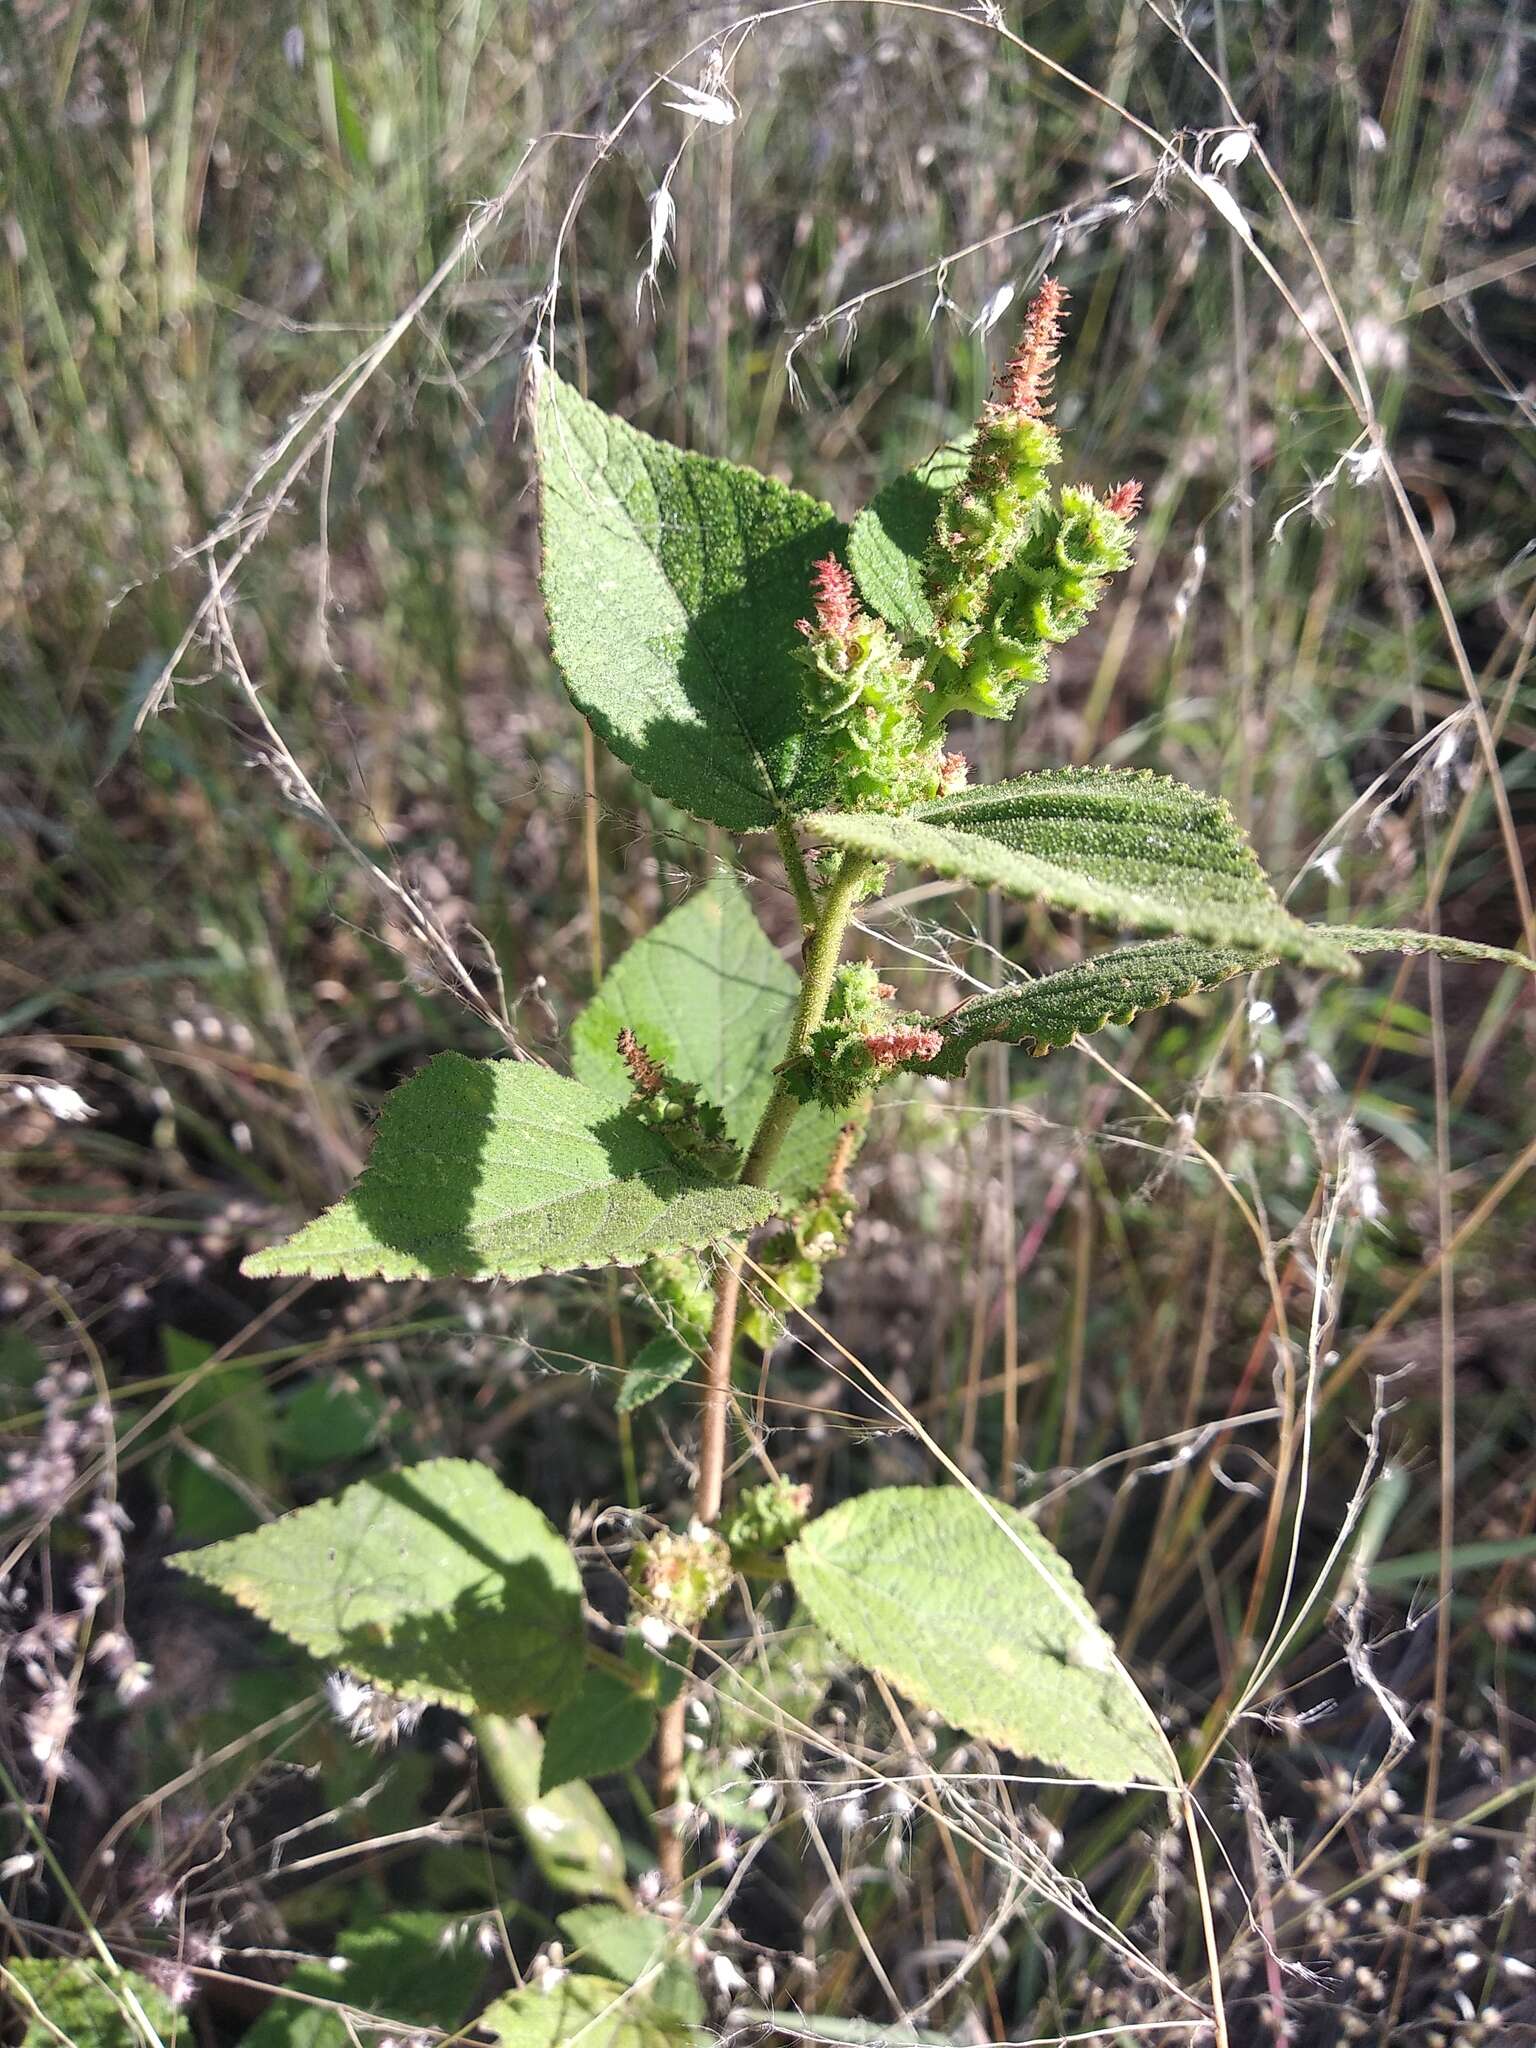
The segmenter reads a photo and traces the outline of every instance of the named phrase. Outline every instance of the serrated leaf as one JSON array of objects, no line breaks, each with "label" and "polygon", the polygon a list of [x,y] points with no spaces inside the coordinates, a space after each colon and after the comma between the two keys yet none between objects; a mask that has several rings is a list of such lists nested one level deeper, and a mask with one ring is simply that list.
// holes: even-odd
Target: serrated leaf
[{"label": "serrated leaf", "polygon": [[1282,908],[1226,802],[1146,771],[1059,768],[961,792],[905,815],[818,813],[804,822],[822,840],[991,887],[1022,900],[1041,901],[1115,927],[1138,927],[1353,972],[1348,950],[1337,938],[1294,919]]},{"label": "serrated leaf", "polygon": [[923,640],[932,638],[935,621],[926,586],[924,562],[944,495],[967,473],[972,436],[941,446],[923,462],[886,485],[853,523],[849,533],[848,560],[864,601],[906,637]]},{"label": "serrated leaf", "polygon": [[575,1081],[528,1063],[470,1059],[452,1052],[439,1055],[388,1097],[380,1116],[368,1164],[350,1194],[286,1241],[246,1259],[242,1270],[253,1277],[286,1274],[402,1279],[444,1275],[510,1278],[640,1261],[654,1252],[699,1247],[746,1231],[775,1211],[775,1197],[760,1190],[722,1185],[675,1155],[658,1133]]},{"label": "serrated leaf", "polygon": [[1066,1563],[1031,1521],[1006,1505],[982,1502],[959,1487],[879,1489],[842,1504],[811,1523],[786,1554],[792,1584],[818,1624],[845,1653],[878,1672],[920,1707],[936,1712],[959,1729],[1098,1785],[1175,1784],[1172,1756],[1150,1709],[1115,1660],[1111,1643]]},{"label": "serrated leaf", "polygon": [[648,1977],[644,1995],[657,2007],[671,2013],[684,2024],[697,2024],[704,2019],[704,2006],[692,1968],[680,1954],[680,1931],[677,1923],[642,1911],[626,1911],[603,1904],[569,1909],[558,1920],[571,1959],[581,1968],[632,1985]]},{"label": "serrated leaf", "polygon": [[[592,1090],[622,1103],[631,1092],[631,1076],[616,1049],[617,1032],[626,1026],[679,1080],[696,1085],[725,1118],[731,1141],[746,1153],[774,1085],[774,1068],[783,1057],[798,996],[798,978],[766,937],[736,879],[723,875],[695,892],[619,958],[572,1027],[572,1056],[576,1077]],[[793,1197],[820,1187],[843,1120],[828,1110],[809,1104],[798,1112],[781,1148],[769,1185]]]},{"label": "serrated leaf", "polygon": [[499,1794],[544,1878],[559,1890],[578,1896],[608,1898],[627,1908],[633,1903],[626,1883],[623,1846],[613,1822],[589,1785],[574,1781],[540,1794],[544,1743],[534,1723],[525,1716],[480,1715],[475,1719],[474,1730],[480,1753]]},{"label": "serrated leaf", "polygon": [[95,1960],[18,1957],[6,1965],[43,2016],[40,2020],[18,1999],[16,2017],[30,2020],[20,2048],[57,2048],[61,2036],[75,2048],[149,2048],[157,2036],[166,2048],[186,2029],[163,1994],[142,1976],[126,1970],[111,1978]]},{"label": "serrated leaf", "polygon": [[546,369],[540,377],[536,415],[543,550],[543,589],[554,653],[574,702],[615,754],[658,794],[698,816],[737,831],[764,827],[826,799],[828,767],[805,718],[795,622],[807,609],[811,566],[839,544],[844,531],[829,507],[742,466],[675,449],[608,415]]},{"label": "serrated leaf", "polygon": [[[330,1954],[299,1963],[265,2012],[241,2038],[241,2048],[353,2048],[357,2039],[377,2039],[383,2026],[452,2030],[461,2019],[481,1966],[453,1937],[460,1926],[459,1918],[424,1911],[399,1911],[379,1916],[339,1934],[333,1952],[346,1966],[338,1971]],[[334,2009],[340,2004],[374,2022],[360,2030]]]},{"label": "serrated leaf", "polygon": [[960,1076],[969,1053],[982,1043],[1000,1041],[1017,1045],[1030,1055],[1041,1055],[1114,1022],[1127,1023],[1139,1012],[1211,989],[1233,977],[1273,964],[1266,956],[1208,947],[1181,938],[1116,949],[1042,978],[975,996],[935,1021],[944,1042],[938,1055],[913,1070],[948,1077]]},{"label": "serrated leaf", "polygon": [[1324,926],[1317,929],[1353,954],[1387,951],[1411,955],[1432,954],[1453,960],[1484,961],[1518,968],[1529,973],[1536,973],[1536,961],[1529,956],[1509,949],[1415,929],[1394,929],[1345,926]]},{"label": "serrated leaf", "polygon": [[365,1481],[241,1537],[173,1557],[172,1564],[229,1595],[304,1649],[405,1697],[509,1715],[555,1708],[574,1692],[585,1664],[579,1571],[566,1544],[536,1507],[505,1487],[488,1468],[468,1460],[440,1459]]},{"label": "serrated leaf", "polygon": [[490,2033],[506,2048],[557,2048],[579,2037],[582,2048],[672,2048],[694,2039],[693,2030],[682,2020],[621,1981],[596,1975],[570,1974],[547,1988],[533,1985],[498,2000],[480,2016],[476,2026]]},{"label": "serrated leaf", "polygon": [[551,1716],[544,1729],[544,1747],[539,1786],[541,1796],[567,1783],[625,1770],[643,1756],[650,1743],[656,1719],[654,1702],[635,1688],[601,1669],[587,1669],[577,1691]]},{"label": "serrated leaf", "polygon": [[616,1413],[629,1413],[653,1401],[669,1386],[686,1377],[696,1361],[694,1353],[673,1333],[665,1331],[651,1338],[639,1351],[625,1373],[615,1403]]}]

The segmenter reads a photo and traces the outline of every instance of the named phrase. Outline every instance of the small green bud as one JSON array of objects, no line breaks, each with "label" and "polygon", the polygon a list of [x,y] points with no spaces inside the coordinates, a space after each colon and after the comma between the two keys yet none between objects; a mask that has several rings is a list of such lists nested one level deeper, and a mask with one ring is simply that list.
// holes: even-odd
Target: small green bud
[{"label": "small green bud", "polygon": [[699,1258],[692,1252],[654,1254],[641,1269],[642,1286],[668,1328],[696,1350],[706,1342],[713,1318],[713,1293]]},{"label": "small green bud", "polygon": [[722,1525],[722,1533],[735,1559],[781,1552],[799,1534],[809,1515],[812,1499],[811,1487],[781,1477],[744,1491]]}]

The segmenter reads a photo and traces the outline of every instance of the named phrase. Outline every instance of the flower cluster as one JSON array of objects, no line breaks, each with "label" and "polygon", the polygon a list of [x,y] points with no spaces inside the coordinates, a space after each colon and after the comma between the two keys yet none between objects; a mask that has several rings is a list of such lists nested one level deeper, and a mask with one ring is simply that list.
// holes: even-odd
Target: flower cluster
[{"label": "flower cluster", "polygon": [[935,1056],[942,1047],[942,1037],[917,1013],[895,1011],[889,1006],[895,989],[881,982],[872,964],[860,962],[839,967],[822,1025],[813,1033],[805,1054],[784,1069],[786,1084],[798,1100],[819,1102],[832,1108],[847,1108],[898,1066],[919,1065]]},{"label": "flower cluster", "polygon": [[693,1632],[730,1590],[732,1575],[731,1551],[722,1536],[696,1522],[687,1532],[664,1530],[636,1545],[630,1561],[630,1583],[650,1609],[652,1615],[667,1626]]},{"label": "flower cluster", "polygon": [[810,677],[805,704],[838,761],[839,794],[850,808],[908,806],[939,794],[944,772],[942,747],[926,732],[918,703],[929,687],[922,675],[922,657],[904,651],[886,623],[864,611],[857,602],[852,575],[831,555],[818,562],[813,573],[814,617],[797,622],[806,642],[800,658]]},{"label": "flower cluster", "polygon": [[634,1085],[629,1107],[633,1116],[657,1130],[675,1153],[721,1178],[732,1176],[740,1164],[737,1148],[731,1143],[723,1112],[703,1097],[697,1085],[676,1080],[626,1026],[617,1034],[617,1049],[629,1071]]},{"label": "flower cluster", "polygon": [[832,742],[841,802],[851,808],[901,810],[965,785],[965,761],[944,747],[944,723],[956,713],[1007,718],[1027,685],[1046,679],[1051,648],[1076,635],[1098,603],[1107,577],[1128,565],[1141,486],[1126,482],[1101,498],[1084,485],[1052,489],[1049,472],[1063,460],[1060,437],[1048,418],[1067,294],[1055,280],[1047,279],[1029,308],[1018,347],[997,379],[977,427],[965,475],[941,500],[924,568],[934,627],[926,642],[903,642],[886,623],[861,610],[850,573],[832,557],[817,564],[813,585],[815,619],[799,622],[808,642],[803,657],[814,678],[809,706]]},{"label": "flower cluster", "polygon": [[772,1556],[781,1552],[796,1538],[806,1522],[813,1500],[810,1486],[780,1477],[742,1492],[721,1530],[735,1560],[739,1561]]},{"label": "flower cluster", "polygon": [[667,1328],[693,1348],[698,1349],[707,1338],[713,1315],[713,1293],[709,1276],[695,1252],[683,1251],[654,1254],[640,1270],[642,1291]]}]

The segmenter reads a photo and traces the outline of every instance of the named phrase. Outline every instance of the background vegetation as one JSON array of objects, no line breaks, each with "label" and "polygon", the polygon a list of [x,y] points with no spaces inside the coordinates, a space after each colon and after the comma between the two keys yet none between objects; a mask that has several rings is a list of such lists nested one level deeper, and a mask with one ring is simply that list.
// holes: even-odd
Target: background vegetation
[{"label": "background vegetation", "polygon": [[[987,761],[988,773],[1069,759],[1156,766],[1231,796],[1295,908],[1522,944],[1533,838],[1536,183],[1529,18],[1491,3],[1048,1],[1017,9],[817,4],[756,19],[698,6],[315,0],[286,9],[21,0],[0,14],[0,284],[4,1145],[6,1819],[0,1882],[10,1956],[75,1957],[94,1934],[157,1982],[200,2042],[345,2042],[370,2016],[434,2039],[561,1942],[562,1895],[449,1714],[355,1738],[360,1707],[161,1563],[367,1471],[439,1452],[481,1458],[559,1517],[574,1499],[600,1606],[625,1504],[665,1520],[686,1501],[695,1407],[685,1387],[620,1427],[611,1392],[639,1324],[622,1285],[278,1287],[241,1280],[238,1259],[342,1190],[383,1092],[435,1048],[554,1050],[600,966],[720,863],[722,848],[584,745],[545,653],[520,410],[523,353],[541,332],[567,374],[650,431],[789,475],[847,511],[974,413],[1030,285],[1049,264],[1074,294],[1058,415],[1091,482],[1146,481],[1137,567]],[[1199,1785],[1225,1857],[1215,1894],[1236,2040],[1518,2040],[1536,2013],[1536,1821],[1532,1004],[1513,973],[1378,961],[1354,985],[1281,972],[1068,1051],[883,1104],[854,1178],[863,1220],[816,1316],[775,1353],[756,1411],[775,1460],[819,1499],[932,1471],[853,1359],[995,1491],[1035,1503],[1178,1736],[1224,1728],[1243,1646],[1288,1622],[1276,1668]],[[698,1864],[713,1887],[747,1869],[700,1945],[721,2030],[770,2005],[819,2035],[1019,2040],[1159,2023],[1186,2039],[1204,1960],[1178,1840],[1148,1805],[1050,1790],[846,1677],[794,1674],[778,1734],[710,1709],[697,1720]],[[866,933],[884,972],[934,1008],[1009,957],[1073,958],[1073,929],[926,882]],[[431,1995],[368,1974],[366,1925],[400,1914]],[[1374,460],[1322,347],[1364,372],[1400,478]],[[637,1776],[598,1788],[644,1885],[648,1790]],[[754,899],[778,937],[794,924],[768,851]],[[721,1650],[760,1657],[778,1610]],[[1241,119],[1275,170],[1228,144]]]}]

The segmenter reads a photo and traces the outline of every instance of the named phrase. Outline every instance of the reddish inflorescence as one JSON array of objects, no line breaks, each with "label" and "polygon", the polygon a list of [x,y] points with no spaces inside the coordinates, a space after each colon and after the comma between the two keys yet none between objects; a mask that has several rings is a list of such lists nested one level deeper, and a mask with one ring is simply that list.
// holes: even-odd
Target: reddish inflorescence
[{"label": "reddish inflorescence", "polygon": [[1116,485],[1109,493],[1104,502],[1107,509],[1125,519],[1134,518],[1140,509],[1143,490],[1142,483],[1132,480]]},{"label": "reddish inflorescence", "polygon": [[1018,347],[1000,374],[988,409],[994,414],[1013,412],[1038,420],[1044,420],[1052,409],[1047,402],[1051,394],[1061,337],[1063,312],[1068,293],[1054,278],[1047,278],[1029,307]]},{"label": "reddish inflorescence", "polygon": [[939,776],[941,794],[948,795],[965,788],[968,784],[969,764],[966,756],[957,751],[947,751],[941,757]]},{"label": "reddish inflorescence", "polygon": [[617,1049],[629,1070],[637,1092],[649,1096],[659,1093],[666,1080],[666,1071],[648,1052],[631,1029],[624,1027],[617,1035]]},{"label": "reddish inflorescence", "polygon": [[859,609],[852,574],[830,554],[814,565],[811,582],[815,608],[815,621],[804,619],[797,622],[799,632],[809,637],[818,635],[845,647],[852,636],[857,621]]},{"label": "reddish inflorescence", "polygon": [[942,1047],[944,1041],[940,1032],[915,1026],[901,1026],[868,1035],[862,1040],[865,1048],[880,1066],[894,1066],[912,1060],[924,1062],[934,1059]]}]

